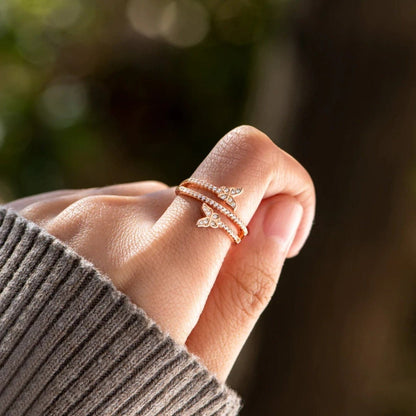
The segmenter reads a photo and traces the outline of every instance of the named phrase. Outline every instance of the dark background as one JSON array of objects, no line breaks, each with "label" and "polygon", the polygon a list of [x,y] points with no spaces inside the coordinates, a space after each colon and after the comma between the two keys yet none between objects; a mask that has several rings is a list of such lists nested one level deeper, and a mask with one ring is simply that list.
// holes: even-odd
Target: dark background
[{"label": "dark background", "polygon": [[416,21],[415,0],[274,0],[0,0],[0,202],[59,188],[80,188],[156,178],[173,185],[190,175],[217,141],[228,131],[239,124],[252,124],[266,132],[277,144],[295,156],[309,171],[317,188],[317,215],[311,237],[302,253],[286,265],[275,296],[242,353],[229,382],[245,397],[244,415],[416,416]]}]

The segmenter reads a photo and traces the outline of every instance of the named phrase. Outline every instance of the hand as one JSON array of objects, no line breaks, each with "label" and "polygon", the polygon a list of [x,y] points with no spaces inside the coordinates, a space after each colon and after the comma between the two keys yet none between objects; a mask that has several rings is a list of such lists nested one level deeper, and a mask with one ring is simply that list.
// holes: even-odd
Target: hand
[{"label": "hand", "polygon": [[266,135],[249,126],[240,126],[222,138],[192,175],[214,184],[242,187],[244,191],[237,199],[237,215],[248,225],[249,233],[239,245],[232,245],[230,239],[222,230],[196,227],[195,223],[201,216],[201,202],[181,195],[175,195],[175,188],[159,182],[149,181],[80,190],[55,191],[17,200],[7,204],[25,217],[35,222],[89,260],[103,273],[110,277],[117,288],[126,294],[178,342],[186,344],[189,350],[201,358],[209,370],[215,373],[221,381],[225,381],[249,333],[274,292],[285,258],[297,255],[309,233],[314,215],[315,197],[313,184],[308,174],[300,164],[274,144]]}]

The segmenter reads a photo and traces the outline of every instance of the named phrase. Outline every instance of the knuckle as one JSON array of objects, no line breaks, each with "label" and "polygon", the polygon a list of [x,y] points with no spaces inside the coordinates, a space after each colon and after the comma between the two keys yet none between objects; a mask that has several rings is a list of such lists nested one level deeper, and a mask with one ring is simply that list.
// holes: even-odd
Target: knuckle
[{"label": "knuckle", "polygon": [[220,149],[221,153],[226,154],[227,159],[235,157],[240,162],[249,163],[254,165],[264,173],[269,174],[275,169],[283,153],[281,149],[264,133],[252,126],[248,125],[242,125],[232,130],[223,137],[220,142]]},{"label": "knuckle", "polygon": [[119,220],[119,215],[115,216],[113,212],[120,213],[115,208],[115,203],[120,204],[117,200],[118,197],[105,195],[86,195],[69,205],[54,218],[49,224],[49,231],[53,234],[62,235],[62,239],[73,238],[77,235],[77,239],[88,238],[85,236],[100,234],[104,240],[108,229],[114,231],[115,227]]},{"label": "knuckle", "polygon": [[102,195],[96,194],[98,195],[88,195],[71,204],[64,212],[69,213],[72,218],[77,217],[87,217],[91,220],[96,220],[104,217],[108,210],[114,207],[115,203],[119,203],[120,198],[116,196]]},{"label": "knuckle", "polygon": [[98,207],[103,207],[107,202],[108,204],[108,199],[106,195],[102,195],[96,194],[98,195],[88,195],[81,198],[76,202],[73,204],[77,204],[87,210],[94,209],[94,210]]},{"label": "knuckle", "polygon": [[132,221],[136,219],[139,211],[144,212],[142,203],[135,197],[116,195],[89,195],[84,197],[67,207],[61,214],[73,220],[88,226],[89,229],[97,225],[101,229],[111,229],[115,230],[120,227],[131,226]]},{"label": "knuckle", "polygon": [[22,208],[21,207],[20,214],[23,216],[29,219],[34,220],[39,217],[41,216],[48,204],[48,201],[35,201]]},{"label": "knuckle", "polygon": [[276,284],[276,280],[274,271],[262,264],[256,265],[244,265],[233,277],[233,301],[239,312],[241,319],[257,319],[269,302],[275,290]]},{"label": "knuckle", "polygon": [[242,151],[248,152],[250,154],[262,154],[262,152],[269,151],[271,147],[276,147],[270,138],[265,134],[259,130],[254,127],[246,125],[244,125],[236,128],[231,131],[223,138],[225,145],[230,147],[234,149],[236,148]]},{"label": "knuckle", "polygon": [[143,184],[154,187],[161,188],[165,188],[163,189],[169,188],[169,185],[161,181],[153,180],[147,180],[149,181],[144,181]]}]

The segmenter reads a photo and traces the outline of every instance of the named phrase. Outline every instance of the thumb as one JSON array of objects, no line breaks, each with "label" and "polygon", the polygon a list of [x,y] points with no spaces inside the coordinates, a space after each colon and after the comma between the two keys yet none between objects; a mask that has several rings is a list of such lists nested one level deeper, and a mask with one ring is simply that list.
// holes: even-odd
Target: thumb
[{"label": "thumb", "polygon": [[188,349],[200,358],[210,370],[217,374],[220,379],[225,381],[239,353],[256,322],[273,295],[284,261],[287,256],[296,234],[303,215],[303,208],[293,196],[278,195],[262,201],[249,225],[250,233],[238,247],[232,247],[226,257],[198,322],[186,342]]}]

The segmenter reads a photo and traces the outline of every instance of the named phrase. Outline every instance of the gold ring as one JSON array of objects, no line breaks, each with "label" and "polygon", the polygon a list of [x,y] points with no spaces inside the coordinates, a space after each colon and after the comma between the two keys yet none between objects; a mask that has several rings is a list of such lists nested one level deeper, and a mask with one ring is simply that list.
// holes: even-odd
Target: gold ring
[{"label": "gold ring", "polygon": [[[248,230],[246,226],[243,222],[234,212],[236,205],[234,198],[242,193],[244,189],[224,186],[215,186],[204,180],[193,178],[188,178],[183,181],[176,187],[175,192],[177,195],[182,194],[201,201],[202,203],[201,209],[205,216],[197,221],[197,227],[214,228],[219,228],[224,230],[236,245],[248,234]],[[226,203],[231,209],[208,197],[187,186],[193,186],[205,189],[215,194],[221,201]],[[230,227],[221,220],[219,213],[223,214],[238,227],[238,232],[233,231]]]}]

